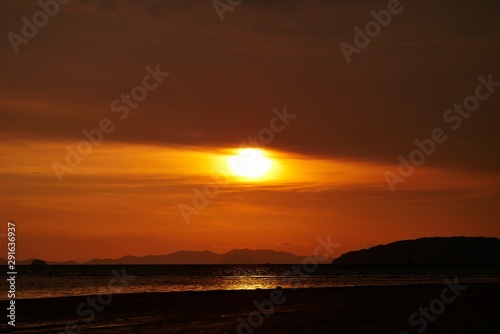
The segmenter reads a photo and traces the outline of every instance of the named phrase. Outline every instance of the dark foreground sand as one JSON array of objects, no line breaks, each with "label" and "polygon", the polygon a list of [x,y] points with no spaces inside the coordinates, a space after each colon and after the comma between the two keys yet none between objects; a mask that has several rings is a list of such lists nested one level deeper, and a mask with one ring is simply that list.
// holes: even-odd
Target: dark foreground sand
[{"label": "dark foreground sand", "polygon": [[[114,295],[111,303],[98,313],[93,321],[86,323],[89,318],[88,307],[83,308],[84,316],[79,316],[76,311],[79,304],[85,301],[86,297],[73,297],[27,300],[17,300],[16,333],[61,333],[67,323],[78,322],[78,329],[72,332],[93,333],[214,333],[237,333],[238,317],[248,319],[249,313],[258,310],[252,302],[268,300],[272,290],[238,291],[189,292]],[[440,298],[444,285],[368,287],[283,290],[283,296],[287,299],[280,305],[275,305],[274,313],[262,317],[264,323],[256,328],[243,329],[241,333],[397,333],[404,331],[415,333],[422,328],[424,320],[421,316],[416,317],[419,325],[411,326],[407,318],[414,312],[418,312],[419,306],[428,307],[433,300]],[[467,288],[455,301],[445,305],[444,311],[429,323],[424,333],[500,333],[500,284],[468,284]],[[4,320],[0,326],[0,333],[8,330]],[[260,316],[256,315],[253,324],[260,322]],[[451,299],[452,293],[444,296]]]}]

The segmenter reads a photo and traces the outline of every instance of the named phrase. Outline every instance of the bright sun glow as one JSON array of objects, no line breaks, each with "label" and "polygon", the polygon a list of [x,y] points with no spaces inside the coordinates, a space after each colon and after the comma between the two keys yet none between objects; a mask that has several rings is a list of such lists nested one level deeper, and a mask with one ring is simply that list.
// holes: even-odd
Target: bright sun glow
[{"label": "bright sun glow", "polygon": [[264,157],[264,151],[257,149],[249,148],[240,150],[238,155],[229,157],[228,162],[230,168],[233,173],[240,176],[251,178],[257,178],[262,176],[266,174],[272,167],[272,163],[270,159]]}]

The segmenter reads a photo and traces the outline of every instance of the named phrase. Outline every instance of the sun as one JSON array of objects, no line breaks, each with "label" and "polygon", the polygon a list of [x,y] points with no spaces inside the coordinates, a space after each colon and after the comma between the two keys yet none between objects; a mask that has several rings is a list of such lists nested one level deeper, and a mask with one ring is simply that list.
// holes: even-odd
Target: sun
[{"label": "sun", "polygon": [[231,171],[236,175],[248,178],[258,178],[263,176],[271,169],[272,165],[272,161],[264,156],[264,151],[259,149],[251,148],[246,148],[238,151],[238,155],[232,156],[228,158],[228,164]]}]

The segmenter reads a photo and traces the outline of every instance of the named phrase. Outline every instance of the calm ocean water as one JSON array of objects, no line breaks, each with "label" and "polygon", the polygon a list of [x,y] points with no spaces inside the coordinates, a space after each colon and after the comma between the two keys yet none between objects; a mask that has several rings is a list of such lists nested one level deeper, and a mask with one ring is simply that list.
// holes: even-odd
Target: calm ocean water
[{"label": "calm ocean water", "polygon": [[[285,288],[343,287],[348,286],[428,284],[442,284],[444,279],[452,279],[457,276],[460,282],[466,283],[481,282],[500,282],[500,266],[358,266],[342,266],[320,265],[314,271],[307,273],[308,277],[301,277],[299,273],[290,273],[293,265],[125,265],[101,265],[95,266],[80,265],[76,266],[51,266],[43,267],[17,266],[16,299],[65,296],[92,295],[109,292],[108,284],[114,277],[113,271],[120,272],[125,268],[125,273],[134,276],[133,280],[126,281],[127,285],[116,280],[113,293],[125,293],[222,290],[249,289],[272,289],[279,285]],[[6,299],[8,294],[1,294],[0,299]]]}]

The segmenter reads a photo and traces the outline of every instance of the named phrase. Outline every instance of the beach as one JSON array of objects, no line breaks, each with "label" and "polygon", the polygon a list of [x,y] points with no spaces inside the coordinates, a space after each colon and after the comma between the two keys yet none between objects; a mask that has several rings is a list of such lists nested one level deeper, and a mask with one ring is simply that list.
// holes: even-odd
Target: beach
[{"label": "beach", "polygon": [[[16,300],[16,333],[64,333],[66,327],[70,333],[239,333],[279,333],[415,333],[425,325],[424,333],[496,333],[500,327],[500,284],[463,284],[454,292],[445,285],[379,286],[303,289],[211,291],[157,293],[117,294],[106,297],[84,296]],[[433,307],[438,314],[428,313],[429,321],[420,315],[414,317],[412,326],[408,318],[421,307]],[[5,322],[0,327],[0,332],[6,332],[7,326]]]}]

